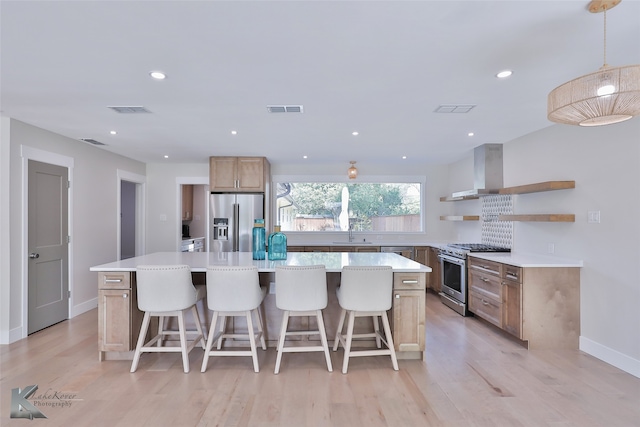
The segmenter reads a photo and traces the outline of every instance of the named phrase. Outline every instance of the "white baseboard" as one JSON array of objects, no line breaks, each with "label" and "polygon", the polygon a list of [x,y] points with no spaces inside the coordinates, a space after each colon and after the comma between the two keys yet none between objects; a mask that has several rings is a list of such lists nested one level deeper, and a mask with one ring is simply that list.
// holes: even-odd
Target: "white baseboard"
[{"label": "white baseboard", "polygon": [[8,338],[8,343],[3,340],[2,344],[9,344],[17,341],[22,339],[23,337],[23,329],[22,327],[19,327],[12,329],[9,331]]},{"label": "white baseboard", "polygon": [[73,318],[77,316],[93,309],[97,307],[98,303],[98,299],[97,297],[93,299],[92,299],[80,304],[73,306],[70,314],[70,318]]},{"label": "white baseboard", "polygon": [[634,376],[640,378],[640,361],[633,358],[582,336],[580,336],[579,347],[580,350],[593,356]]}]

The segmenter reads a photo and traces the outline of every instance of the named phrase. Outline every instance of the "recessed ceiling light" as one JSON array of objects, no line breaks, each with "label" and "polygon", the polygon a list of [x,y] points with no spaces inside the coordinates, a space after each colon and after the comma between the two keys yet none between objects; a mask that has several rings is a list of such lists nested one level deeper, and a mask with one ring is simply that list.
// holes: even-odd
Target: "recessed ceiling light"
[{"label": "recessed ceiling light", "polygon": [[111,135],[115,135],[118,133],[114,130],[113,130],[111,131],[110,132]]},{"label": "recessed ceiling light", "polygon": [[402,156],[402,159],[406,159],[408,157],[406,156]]},{"label": "recessed ceiling light", "polygon": [[359,132],[355,131],[354,132],[353,130],[352,135],[355,136],[359,135]]},{"label": "recessed ceiling light", "polygon": [[506,78],[512,75],[512,71],[510,70],[505,70],[496,74],[496,77],[501,79]]},{"label": "recessed ceiling light", "polygon": [[468,135],[469,137],[474,136],[474,133],[473,132],[469,132]]},{"label": "recessed ceiling light", "polygon": [[164,158],[167,159],[170,157],[168,155],[164,155]]},{"label": "recessed ceiling light", "polygon": [[237,131],[236,130],[232,130],[231,133],[232,135],[236,135],[237,133]]},{"label": "recessed ceiling light", "polygon": [[158,80],[162,80],[166,78],[166,74],[160,71],[152,71],[148,74],[153,78]]},{"label": "recessed ceiling light", "polygon": [[307,155],[303,155],[303,159],[307,159],[309,157]]}]

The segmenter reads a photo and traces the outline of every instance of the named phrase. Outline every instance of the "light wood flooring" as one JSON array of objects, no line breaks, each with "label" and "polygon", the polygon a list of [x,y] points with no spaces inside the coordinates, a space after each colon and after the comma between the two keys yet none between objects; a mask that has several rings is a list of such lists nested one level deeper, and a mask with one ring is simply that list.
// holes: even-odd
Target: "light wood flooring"
[{"label": "light wood flooring", "polygon": [[[527,350],[477,319],[461,317],[440,303],[438,297],[429,293],[427,297],[426,361],[399,360],[400,372],[393,371],[389,357],[352,359],[346,376],[340,372],[342,349],[332,355],[335,372],[327,372],[322,353],[284,354],[280,375],[274,375],[275,348],[260,353],[261,373],[254,374],[250,357],[212,358],[207,373],[200,373],[202,350],[196,347],[191,354],[191,372],[184,375],[179,354],[144,354],[136,374],[129,373],[130,361],[97,361],[97,310],[92,311],[48,328],[14,344],[0,346],[0,426],[383,426],[534,426],[627,427],[640,426],[640,380],[579,351]],[[39,385],[35,395],[68,393],[76,395],[67,407],[36,406],[49,418],[30,420],[9,418],[11,389],[33,384]]]}]

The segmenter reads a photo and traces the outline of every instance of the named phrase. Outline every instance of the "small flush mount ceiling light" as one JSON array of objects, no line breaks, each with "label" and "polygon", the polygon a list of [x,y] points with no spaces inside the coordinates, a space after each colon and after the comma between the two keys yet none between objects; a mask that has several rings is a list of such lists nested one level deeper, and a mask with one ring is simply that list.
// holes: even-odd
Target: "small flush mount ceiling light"
[{"label": "small flush mount ceiling light", "polygon": [[307,155],[303,155],[303,159],[307,159],[309,157]]},{"label": "small flush mount ceiling light", "polygon": [[164,158],[167,159],[170,157],[168,155],[164,155]]},{"label": "small flush mount ceiling light", "polygon": [[157,80],[162,80],[166,78],[166,74],[160,71],[151,71],[149,74],[151,77]]},{"label": "small flush mount ceiling light", "polygon": [[474,136],[474,132],[469,132],[468,135],[470,137]]},{"label": "small flush mount ceiling light", "polygon": [[351,166],[349,167],[348,172],[348,178],[350,179],[354,179],[357,177],[358,171],[356,167],[355,168],[356,161],[350,161]]},{"label": "small flush mount ceiling light", "polygon": [[111,131],[110,132],[111,135],[115,135],[118,133],[114,130],[113,130]]},{"label": "small flush mount ceiling light", "polygon": [[635,65],[616,67],[609,66],[606,62],[606,12],[617,5],[622,0],[593,0],[589,5],[589,12],[594,13],[604,12],[604,62],[602,67],[596,72],[579,77],[555,88],[548,96],[548,120],[558,123],[585,126],[597,126],[618,123],[629,119],[640,114],[640,65]]},{"label": "small flush mount ceiling light", "polygon": [[496,77],[500,79],[504,79],[509,77],[514,73],[510,70],[504,70],[496,74]]},{"label": "small flush mount ceiling light", "polygon": [[354,131],[353,130],[352,135],[355,136],[359,135],[359,132],[358,131]]},{"label": "small flush mount ceiling light", "polygon": [[232,130],[231,133],[233,135],[237,135],[237,131],[236,130]]}]

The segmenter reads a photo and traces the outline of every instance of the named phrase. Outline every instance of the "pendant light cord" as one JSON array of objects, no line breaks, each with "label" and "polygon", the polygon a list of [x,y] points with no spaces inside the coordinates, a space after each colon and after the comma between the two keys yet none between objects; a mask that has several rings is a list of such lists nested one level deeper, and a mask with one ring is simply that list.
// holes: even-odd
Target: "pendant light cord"
[{"label": "pendant light cord", "polygon": [[607,43],[607,38],[606,40],[607,32],[607,9],[605,5],[604,10],[604,35],[603,46],[604,44],[603,52],[604,62],[603,67],[607,67],[607,49],[606,51]]}]

